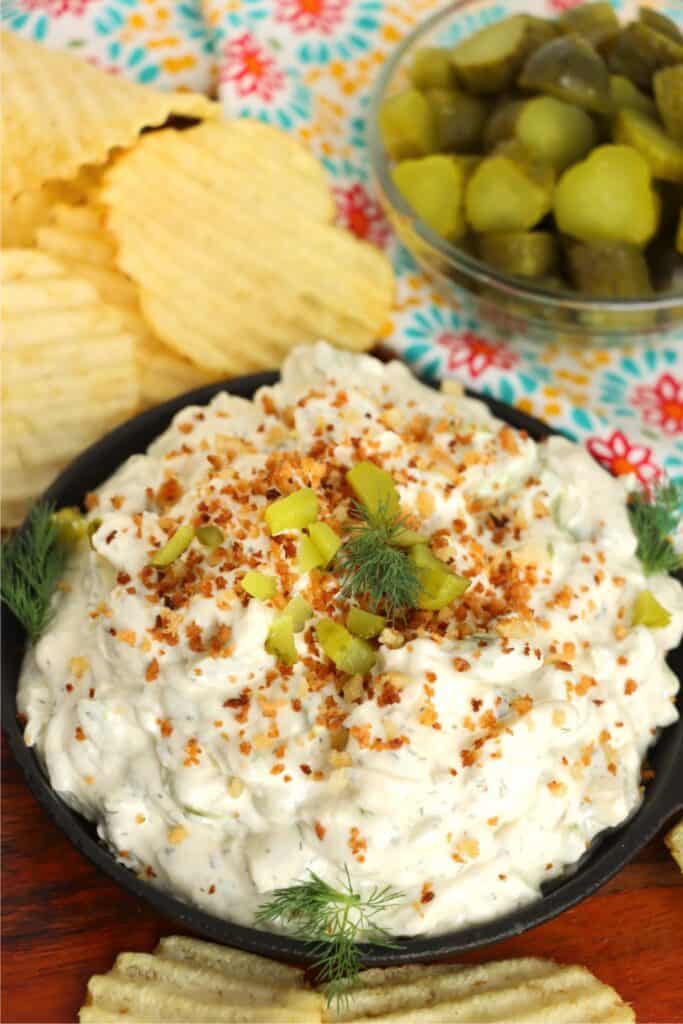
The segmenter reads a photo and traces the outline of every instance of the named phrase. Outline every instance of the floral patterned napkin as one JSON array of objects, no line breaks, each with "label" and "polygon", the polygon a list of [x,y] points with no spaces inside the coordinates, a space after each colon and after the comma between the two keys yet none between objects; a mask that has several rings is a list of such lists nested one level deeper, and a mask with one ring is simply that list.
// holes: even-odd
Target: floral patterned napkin
[{"label": "floral patterned napkin", "polygon": [[[435,0],[206,0],[176,3],[150,0],[2,0],[2,18],[13,29],[52,46],[73,48],[103,67],[161,87],[208,89],[215,82],[227,115],[257,117],[295,134],[310,146],[326,167],[337,196],[339,220],[356,234],[384,248],[394,263],[398,282],[397,304],[385,340],[420,373],[434,379],[448,376],[542,418],[581,441],[605,467],[649,485],[663,475],[683,477],[683,330],[633,344],[629,349],[583,350],[543,347],[520,336],[499,336],[463,304],[459,309],[442,298],[392,234],[371,188],[366,140],[369,99],[377,74],[394,47],[416,22],[442,5]],[[554,16],[580,0],[526,0],[529,11]],[[512,0],[491,0],[477,16],[491,20],[509,14]],[[649,0],[650,4],[683,23],[683,4],[678,0]],[[636,0],[610,0],[624,16],[633,12]]]}]

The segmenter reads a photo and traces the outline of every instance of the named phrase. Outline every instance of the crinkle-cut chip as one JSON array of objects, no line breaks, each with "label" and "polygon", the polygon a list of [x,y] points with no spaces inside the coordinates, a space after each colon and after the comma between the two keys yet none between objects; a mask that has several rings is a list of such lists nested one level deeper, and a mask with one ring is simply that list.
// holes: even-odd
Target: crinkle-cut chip
[{"label": "crinkle-cut chip", "polygon": [[683,818],[672,830],[667,833],[665,839],[666,844],[681,870],[683,872]]},{"label": "crinkle-cut chip", "polygon": [[74,177],[83,165],[104,163],[113,148],[131,145],[145,127],[161,125],[172,115],[201,119],[219,117],[221,107],[201,95],[189,93],[163,93],[106,73],[72,54],[51,50],[4,30],[0,35],[1,54],[0,85],[3,98],[0,120],[2,143],[2,189],[11,197],[36,188],[43,182]]},{"label": "crinkle-cut chip", "polygon": [[146,405],[158,404],[178,395],[214,381],[221,376],[198,368],[161,343],[149,331],[141,340],[137,351],[139,367],[139,380],[142,403]]},{"label": "crinkle-cut chip", "polygon": [[2,286],[1,320],[3,339],[2,410],[2,450],[0,454],[0,475],[2,479],[3,517],[16,514],[16,505],[36,497],[65,463],[135,409],[139,400],[135,355],[136,333],[117,310],[104,304],[91,284],[73,275],[63,264],[38,250],[8,249],[0,253],[0,282]]},{"label": "crinkle-cut chip", "polygon": [[96,187],[102,169],[98,167],[84,166],[75,177],[67,181],[57,180],[44,182],[35,188],[12,195],[3,188],[0,192],[1,215],[0,240],[3,248],[29,247],[34,245],[38,228],[49,221],[57,204],[78,203],[85,201],[87,194]]},{"label": "crinkle-cut chip", "polygon": [[299,968],[235,949],[183,936],[168,936],[160,939],[154,954],[166,959],[194,963],[221,971],[226,977],[238,979],[244,982],[263,981],[271,985],[291,987],[304,985],[304,972]]},{"label": "crinkle-cut chip", "polygon": [[134,148],[121,155],[105,175],[99,198],[108,209],[107,223],[118,243],[118,264],[139,285],[142,312],[156,335],[172,348],[208,370],[229,374],[278,365],[290,347],[324,337],[339,346],[359,350],[370,348],[384,324],[394,295],[391,265],[377,249],[331,224],[335,206],[321,166],[296,140],[262,123],[241,120],[203,124],[179,133],[170,129],[146,135]]},{"label": "crinkle-cut chip", "polygon": [[324,1014],[325,1021],[347,1021],[356,1024],[432,1024],[502,1022],[509,1024],[625,1024],[636,1021],[633,1011],[612,988],[599,981],[585,967],[560,965],[546,959],[521,958],[475,965],[454,965],[449,972],[426,967],[422,978],[417,966],[389,969],[384,984],[380,980],[382,970],[372,970],[367,984],[363,972],[341,1010],[327,1007]]}]

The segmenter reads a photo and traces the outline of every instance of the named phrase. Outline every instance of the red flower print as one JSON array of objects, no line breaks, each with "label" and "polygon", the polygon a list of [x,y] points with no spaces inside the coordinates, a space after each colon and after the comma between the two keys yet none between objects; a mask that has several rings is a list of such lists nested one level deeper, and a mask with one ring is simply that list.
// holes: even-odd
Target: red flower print
[{"label": "red flower print", "polygon": [[436,342],[448,350],[447,369],[452,370],[465,367],[472,378],[476,378],[492,367],[508,370],[518,362],[518,356],[502,344],[490,341],[470,331],[466,331],[460,334],[443,333]]},{"label": "red flower print", "polygon": [[342,19],[345,11],[349,7],[350,0],[275,0],[276,12],[276,20],[282,23],[288,23],[296,33],[315,31],[328,35],[334,31]]},{"label": "red flower print", "polygon": [[220,81],[233,83],[238,97],[254,96],[265,102],[270,102],[285,85],[285,77],[272,58],[247,31],[227,41],[224,51],[224,58]]},{"label": "red flower print", "polygon": [[662,475],[662,470],[652,460],[652,449],[641,445],[630,443],[622,431],[616,430],[606,439],[595,437],[589,439],[586,443],[590,454],[615,476],[634,474],[640,483],[647,487],[659,479]]},{"label": "red flower print", "polygon": [[371,196],[363,185],[359,183],[355,183],[345,188],[338,186],[334,188],[337,203],[338,219],[339,223],[360,238],[382,247],[386,242],[390,232],[389,225],[378,202]]},{"label": "red flower print", "polygon": [[30,11],[43,11],[47,14],[54,17],[59,17],[65,14],[69,14],[79,16],[83,15],[88,6],[94,0],[21,0],[20,5],[23,9]]},{"label": "red flower print", "polygon": [[631,401],[634,406],[641,409],[643,420],[659,427],[666,433],[671,435],[683,433],[683,380],[678,380],[670,374],[666,373],[661,376],[653,387],[645,385],[640,385],[634,390]]},{"label": "red flower print", "polygon": [[585,0],[547,0],[549,9],[551,13],[560,14],[573,8],[580,6]]}]

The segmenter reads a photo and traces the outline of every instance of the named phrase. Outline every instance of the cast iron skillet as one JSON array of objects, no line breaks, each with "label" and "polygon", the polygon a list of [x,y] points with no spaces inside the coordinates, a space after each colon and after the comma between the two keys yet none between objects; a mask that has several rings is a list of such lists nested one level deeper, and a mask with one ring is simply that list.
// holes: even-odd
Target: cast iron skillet
[{"label": "cast iron skillet", "polygon": [[[656,773],[640,809],[626,824],[601,836],[572,873],[546,887],[543,896],[532,904],[491,921],[434,937],[400,940],[392,950],[363,946],[365,964],[396,964],[448,956],[504,939],[544,922],[579,902],[608,880],[647,843],[673,813],[683,808],[683,718],[664,732],[650,756]],[[35,798],[78,850],[121,886],[202,937],[264,955],[310,962],[311,949],[300,941],[227,922],[189,905],[137,878],[133,872],[118,863],[98,839],[95,828],[61,801],[49,785],[33,751],[24,744],[21,728],[16,719],[15,694],[24,645],[22,630],[3,605],[2,612],[2,719],[13,751]],[[249,399],[257,388],[275,382],[278,374],[270,372],[197,389],[148,411],[120,426],[77,458],[47,491],[45,497],[59,506],[80,504],[85,494],[107,479],[129,454],[142,452],[168,425],[174,414],[188,404],[206,404],[220,389]],[[495,415],[538,440],[555,433],[548,426],[496,401],[483,398]],[[679,678],[683,678],[683,647],[679,647],[668,659]],[[679,712],[683,712],[683,700],[679,694]]]}]

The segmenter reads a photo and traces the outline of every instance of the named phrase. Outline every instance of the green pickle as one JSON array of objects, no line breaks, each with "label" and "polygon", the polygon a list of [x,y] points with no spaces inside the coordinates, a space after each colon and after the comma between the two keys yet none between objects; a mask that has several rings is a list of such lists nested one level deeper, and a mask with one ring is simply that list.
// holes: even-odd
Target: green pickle
[{"label": "green pickle", "polygon": [[457,83],[455,70],[451,58],[451,52],[448,48],[432,47],[426,47],[415,50],[410,70],[410,79],[415,88],[422,91],[433,89],[447,89],[454,87]]},{"label": "green pickle", "polygon": [[56,528],[59,542],[68,547],[73,547],[86,536],[87,530],[86,520],[79,507],[62,507],[52,514],[51,520]]},{"label": "green pickle", "polygon": [[388,516],[397,515],[399,508],[399,495],[394,481],[390,474],[373,463],[368,461],[361,461],[353,466],[346,474],[346,478],[357,500],[373,515],[381,513]]},{"label": "green pickle", "polygon": [[657,122],[633,109],[624,109],[618,113],[614,129],[614,137],[616,142],[631,146],[640,152],[649,165],[653,177],[675,183],[683,183],[683,147],[669,137]]},{"label": "green pickle", "polygon": [[386,617],[372,613],[355,606],[349,609],[346,620],[346,626],[351,633],[363,639],[370,639],[379,635],[386,625]]},{"label": "green pickle", "polygon": [[342,542],[338,534],[327,524],[323,522],[314,522],[308,528],[308,534],[310,539],[319,552],[323,560],[321,564],[325,566],[329,564],[335,556]]},{"label": "green pickle", "polygon": [[663,628],[669,625],[671,618],[671,614],[657,600],[650,590],[644,590],[638,594],[633,605],[631,623],[634,626],[642,625],[651,628]]},{"label": "green pickle", "polygon": [[653,85],[656,104],[659,115],[672,139],[683,144],[683,65],[663,69],[654,74]]},{"label": "green pickle", "polygon": [[564,172],[555,189],[554,206],[555,221],[560,232],[586,242],[622,242],[643,247],[657,231],[660,202],[652,186],[650,168],[643,156],[631,147],[620,145],[605,145],[597,148],[583,161],[574,165]]},{"label": "green pickle", "polygon": [[678,44],[683,45],[683,34],[677,25],[673,20],[652,8],[641,6],[639,10],[639,19],[642,23],[666,36]]},{"label": "green pickle", "polygon": [[294,638],[294,624],[291,616],[283,614],[276,617],[271,624],[265,643],[265,650],[287,666],[292,665],[299,659]]},{"label": "green pickle", "polygon": [[401,161],[392,170],[393,181],[403,197],[424,223],[436,233],[447,240],[456,240],[464,234],[463,199],[465,173],[462,165],[447,155],[439,154],[418,159]]},{"label": "green pickle", "polygon": [[558,172],[581,159],[598,143],[598,133],[594,121],[584,109],[551,96],[538,96],[524,104],[516,121],[515,137],[536,160],[553,166]]},{"label": "green pickle", "polygon": [[525,90],[545,93],[592,112],[606,114],[611,112],[610,86],[608,70],[603,60],[588,42],[579,35],[566,35],[550,41],[531,54],[524,65],[519,80],[519,85]]},{"label": "green pickle", "polygon": [[628,299],[648,297],[652,291],[647,262],[640,248],[623,244],[597,244],[573,243],[568,246],[567,261],[570,278],[577,289],[588,296],[593,297]]},{"label": "green pickle", "polygon": [[167,542],[154,555],[150,560],[150,564],[156,567],[167,567],[178,559],[190,545],[195,536],[195,529],[191,526],[184,525],[179,527]]},{"label": "green pickle", "polygon": [[480,236],[478,240],[478,251],[480,258],[501,272],[532,278],[544,277],[552,272],[557,262],[557,242],[555,236],[549,232],[539,231],[537,232],[510,232],[492,233]]},{"label": "green pickle", "polygon": [[560,25],[564,31],[577,34],[583,37],[595,47],[599,47],[603,43],[617,34],[620,26],[617,14],[608,0],[598,0],[598,2],[584,3],[570,9],[563,14],[560,19]]},{"label": "green pickle", "polygon": [[677,252],[683,255],[683,208],[680,214],[676,236],[676,248]]},{"label": "green pickle", "polygon": [[212,549],[217,547],[223,543],[224,539],[224,533],[218,526],[212,525],[206,525],[196,528],[196,535],[197,539],[202,545]]},{"label": "green pickle", "polygon": [[640,87],[646,89],[650,88],[653,75],[661,68],[683,63],[683,43],[675,40],[643,22],[633,22],[622,29],[607,51],[607,62],[611,71],[628,78]]},{"label": "green pickle", "polygon": [[432,89],[426,94],[434,113],[438,149],[445,152],[454,151],[460,154],[475,153],[481,148],[483,132],[488,113],[488,107],[482,100],[455,89],[441,89]]},{"label": "green pickle", "polygon": [[410,88],[385,100],[379,112],[379,128],[384,147],[393,159],[401,160],[407,158],[426,156],[437,149],[436,128],[434,112],[427,98],[415,88]]},{"label": "green pickle", "polygon": [[303,629],[305,624],[313,614],[313,610],[310,604],[300,595],[295,595],[288,603],[284,610],[283,615],[291,620],[292,624],[293,632],[297,633]]},{"label": "green pickle", "polygon": [[610,75],[610,95],[614,112],[615,113],[624,108],[637,110],[645,115],[653,117],[657,117],[657,109],[651,98],[639,90],[628,78],[618,75]]},{"label": "green pickle", "polygon": [[316,626],[317,638],[326,656],[342,671],[351,675],[366,675],[372,668],[376,659],[376,653],[373,647],[364,639],[354,636],[342,625],[330,619],[321,619]]},{"label": "green pickle", "polygon": [[318,518],[318,501],[314,491],[309,488],[303,488],[271,503],[265,510],[265,516],[271,535],[276,535],[287,530],[303,529]]},{"label": "green pickle", "polygon": [[554,176],[550,168],[538,167],[529,162],[517,159],[517,152],[509,154],[499,152],[483,159],[474,172],[466,186],[465,199],[465,214],[467,222],[473,230],[480,233],[518,231],[525,231],[535,226],[552,208]]},{"label": "green pickle", "polygon": [[514,137],[518,117],[526,102],[522,99],[505,96],[499,100],[487,122],[483,132],[483,145],[486,150],[492,150],[501,143]]},{"label": "green pickle", "polygon": [[457,598],[463,595],[469,586],[471,581],[465,577],[455,574],[439,559],[435,556],[427,544],[419,544],[410,550],[409,556],[416,568],[421,588],[417,603],[417,608],[425,610],[439,610],[449,605]]},{"label": "green pickle", "polygon": [[326,564],[325,557],[309,536],[302,534],[299,540],[298,546],[296,566],[298,573],[305,573],[313,569],[322,567]]},{"label": "green pickle", "polygon": [[526,15],[516,15],[489,25],[462,40],[453,50],[452,59],[459,80],[468,91],[477,94],[495,94],[505,89],[513,82],[528,51],[529,39],[529,28]]},{"label": "green pickle", "polygon": [[259,600],[264,601],[268,600],[273,597],[276,591],[277,583],[276,577],[259,572],[251,571],[245,575],[241,581],[241,586],[244,591],[251,596]]}]

